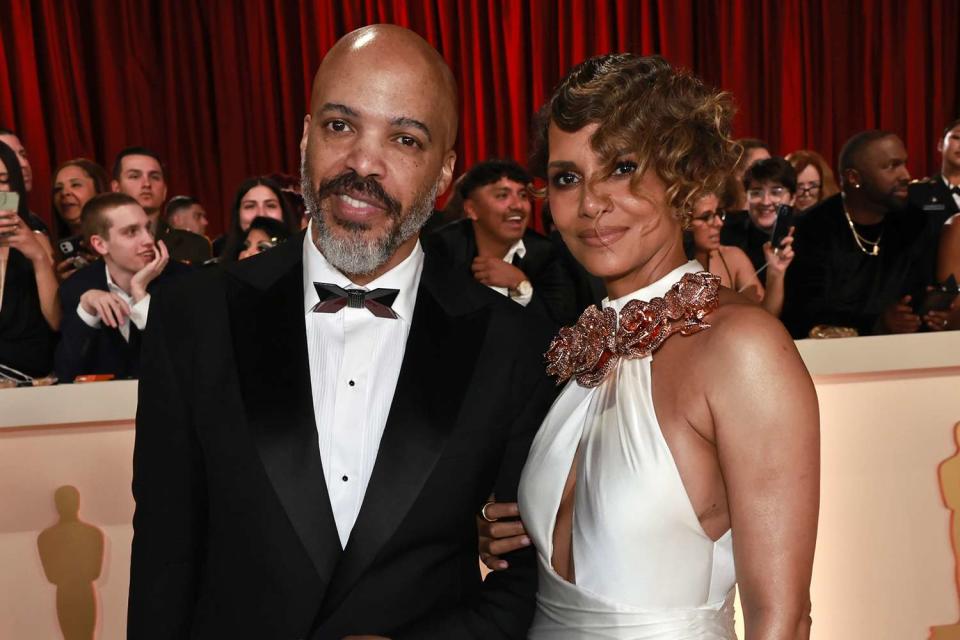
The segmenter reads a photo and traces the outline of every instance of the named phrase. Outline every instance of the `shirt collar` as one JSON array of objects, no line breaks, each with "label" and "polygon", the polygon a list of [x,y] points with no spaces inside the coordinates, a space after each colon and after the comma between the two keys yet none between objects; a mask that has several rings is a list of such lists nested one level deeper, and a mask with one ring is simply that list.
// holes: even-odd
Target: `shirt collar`
[{"label": "shirt collar", "polygon": [[118,295],[125,299],[132,299],[132,297],[120,288],[113,280],[106,262],[104,262],[104,267],[106,275],[106,282],[109,291]]},{"label": "shirt collar", "polygon": [[424,261],[424,253],[418,240],[411,254],[398,265],[364,286],[356,285],[345,275],[329,263],[313,242],[312,221],[307,228],[304,240],[303,251],[304,309],[307,314],[319,300],[313,282],[331,283],[346,289],[357,289],[372,290],[378,288],[398,289],[399,293],[391,307],[400,318],[410,323],[412,317]]},{"label": "shirt collar", "polygon": [[519,239],[507,252],[503,259],[505,262],[512,263],[514,256],[517,255],[522,259],[525,257],[526,249],[522,239]]}]

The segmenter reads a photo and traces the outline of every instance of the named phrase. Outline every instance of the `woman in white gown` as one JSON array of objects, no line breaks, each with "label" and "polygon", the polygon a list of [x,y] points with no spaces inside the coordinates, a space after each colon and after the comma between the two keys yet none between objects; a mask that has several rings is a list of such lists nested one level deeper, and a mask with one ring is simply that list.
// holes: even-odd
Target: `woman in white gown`
[{"label": "woman in white gown", "polygon": [[[548,372],[566,384],[535,438],[521,481],[519,507],[523,525],[539,556],[539,593],[530,638],[555,640],[593,638],[662,640],[734,638],[733,593],[739,583],[747,639],[797,639],[810,635],[809,590],[818,512],[819,442],[817,401],[812,383],[789,336],[774,317],[719,285],[719,279],[684,257],[681,232],[699,195],[714,190],[732,169],[739,152],[730,137],[731,101],[659,59],[623,54],[590,59],[569,73],[544,109],[541,151],[553,219],[570,251],[587,270],[604,279],[609,296],[601,310],[591,306],[576,325],[562,330],[547,353]],[[522,525],[506,522],[491,526],[492,537],[509,536],[486,548],[496,554],[519,544]],[[506,514],[512,505],[493,505],[484,514]]]}]

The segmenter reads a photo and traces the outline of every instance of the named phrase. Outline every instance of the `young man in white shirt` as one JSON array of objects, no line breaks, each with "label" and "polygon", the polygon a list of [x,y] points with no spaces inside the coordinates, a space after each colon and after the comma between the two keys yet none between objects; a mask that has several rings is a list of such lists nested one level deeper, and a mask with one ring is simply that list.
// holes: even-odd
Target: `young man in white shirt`
[{"label": "young man in white shirt", "polygon": [[61,381],[70,382],[79,374],[107,374],[120,378],[136,376],[139,363],[139,336],[146,326],[150,301],[149,287],[163,272],[170,260],[164,242],[155,242],[149,228],[149,219],[142,206],[130,196],[120,193],[98,195],[85,205],[82,215],[82,228],[89,245],[102,259],[80,270],[61,286],[60,294],[65,316],[54,366]]},{"label": "young man in white shirt", "polygon": [[425,239],[426,249],[442,254],[449,268],[471,274],[474,279],[518,304],[546,317],[555,325],[572,324],[576,319],[575,289],[572,279],[564,268],[555,247],[548,239],[529,228],[532,212],[530,185],[532,178],[526,170],[512,160],[488,160],[474,165],[464,176],[458,186],[465,218],[442,227]]}]

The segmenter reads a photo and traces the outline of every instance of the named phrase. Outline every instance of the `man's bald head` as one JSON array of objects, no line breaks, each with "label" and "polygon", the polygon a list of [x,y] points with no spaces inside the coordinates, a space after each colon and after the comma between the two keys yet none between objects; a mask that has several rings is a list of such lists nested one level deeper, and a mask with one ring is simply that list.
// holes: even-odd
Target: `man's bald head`
[{"label": "man's bald head", "polygon": [[439,54],[414,32],[395,26],[375,25],[354,31],[340,40],[325,57],[315,78],[309,114],[305,117],[301,148],[303,195],[310,216],[314,243],[332,265],[362,285],[400,263],[413,251],[421,228],[433,212],[436,197],[450,186],[456,159],[457,91],[451,72]]},{"label": "man's bald head", "polygon": [[436,131],[430,134],[438,137],[438,143],[442,140],[446,149],[451,149],[455,142],[458,123],[458,89],[452,72],[439,52],[413,31],[396,25],[378,24],[360,28],[347,34],[335,43],[325,56],[315,76],[312,89],[310,110],[312,115],[325,104],[324,89],[346,73],[353,76],[359,73],[366,73],[377,77],[379,81],[389,78],[404,91],[415,92],[433,102],[437,116]]}]

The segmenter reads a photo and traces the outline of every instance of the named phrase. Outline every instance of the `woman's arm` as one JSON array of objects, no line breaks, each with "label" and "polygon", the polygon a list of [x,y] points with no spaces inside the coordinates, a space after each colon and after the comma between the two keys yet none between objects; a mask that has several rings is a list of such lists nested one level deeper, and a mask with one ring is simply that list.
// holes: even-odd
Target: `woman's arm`
[{"label": "woman's arm", "polygon": [[756,273],[750,258],[739,247],[722,245],[719,250],[732,275],[734,290],[744,295],[753,302],[760,303],[765,299],[766,295],[765,289]]},{"label": "woman's arm", "polygon": [[737,317],[711,330],[709,354],[705,363],[710,382],[707,397],[714,425],[718,454],[728,496],[736,567],[747,640],[795,640],[808,638],[811,624],[809,591],[816,538],[819,503],[819,428],[818,405],[814,387],[794,345],[781,324],[765,312],[751,306],[735,305]]},{"label": "woman's arm", "polygon": [[938,282],[944,282],[951,274],[960,281],[960,214],[955,214],[942,227],[938,253],[936,274]]},{"label": "woman's arm", "polygon": [[57,293],[59,284],[54,269],[51,245],[45,235],[33,231],[18,217],[12,212],[4,212],[0,219],[0,233],[4,234],[6,244],[22,253],[32,264],[36,282],[41,310],[45,320],[53,331],[60,329],[61,311]]}]

